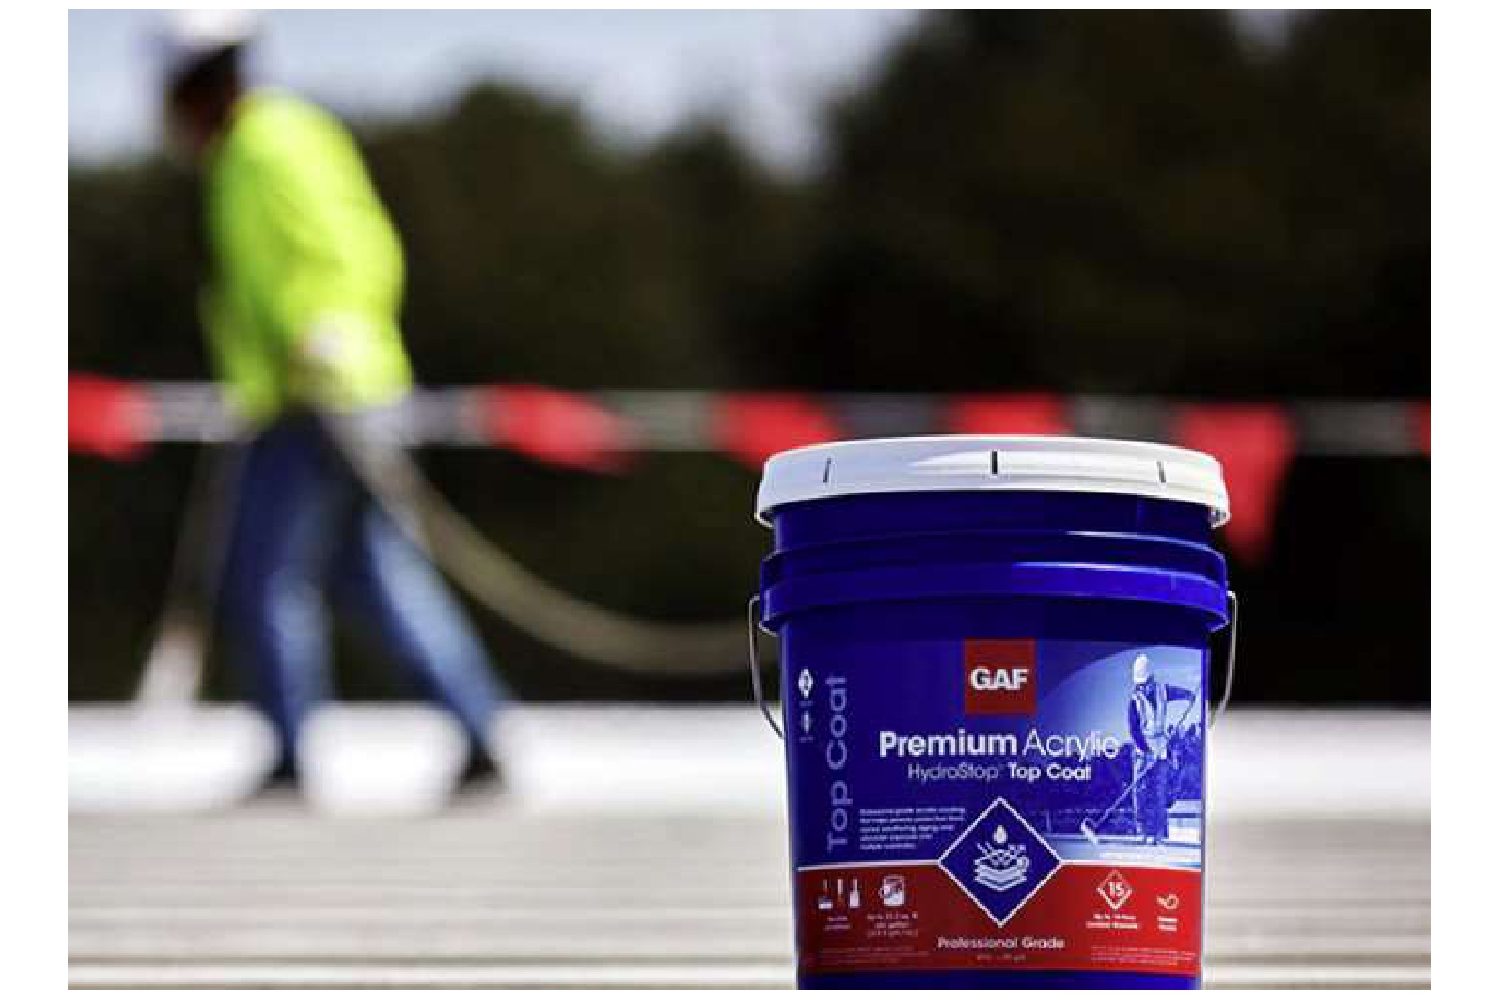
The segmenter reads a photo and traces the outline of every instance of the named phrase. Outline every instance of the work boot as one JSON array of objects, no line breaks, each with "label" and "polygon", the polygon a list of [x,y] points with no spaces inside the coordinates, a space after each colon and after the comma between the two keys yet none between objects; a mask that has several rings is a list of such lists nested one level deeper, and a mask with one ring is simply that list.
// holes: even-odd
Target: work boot
[{"label": "work boot", "polygon": [[247,798],[246,804],[274,804],[298,802],[302,797],[302,781],[299,770],[292,760],[283,759],[272,768]]},{"label": "work boot", "polygon": [[503,770],[498,760],[486,747],[471,743],[464,762],[458,773],[453,790],[454,797],[469,800],[498,795],[505,790],[505,780]]}]

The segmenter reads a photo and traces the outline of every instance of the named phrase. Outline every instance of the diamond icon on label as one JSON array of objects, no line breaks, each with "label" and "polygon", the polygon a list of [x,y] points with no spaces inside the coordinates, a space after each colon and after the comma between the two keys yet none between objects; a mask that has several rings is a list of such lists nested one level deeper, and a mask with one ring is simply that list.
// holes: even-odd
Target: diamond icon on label
[{"label": "diamond icon on label", "polygon": [[797,682],[797,687],[803,698],[810,697],[814,682],[813,678],[809,670],[804,668],[799,675]]},{"label": "diamond icon on label", "polygon": [[1124,906],[1133,893],[1130,884],[1118,870],[1112,870],[1108,876],[1099,885],[1096,890],[1101,897],[1112,910],[1117,911]]},{"label": "diamond icon on label", "polygon": [[1029,823],[1004,798],[998,798],[952,843],[939,861],[942,868],[1000,925],[1008,921],[1061,865],[1061,860]]}]

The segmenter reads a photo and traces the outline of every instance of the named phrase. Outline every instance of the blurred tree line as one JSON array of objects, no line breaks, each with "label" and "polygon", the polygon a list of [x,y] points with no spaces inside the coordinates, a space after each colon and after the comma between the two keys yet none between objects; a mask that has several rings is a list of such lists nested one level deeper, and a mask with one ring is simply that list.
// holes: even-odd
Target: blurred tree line
[{"label": "blurred tree line", "polygon": [[[375,178],[405,238],[409,268],[405,329],[423,382],[531,381],[573,387],[788,387],[918,391],[1026,389],[1274,399],[1290,395],[1425,397],[1429,391],[1429,18],[1426,12],[1348,12],[1299,15],[1278,45],[1254,41],[1222,13],[959,13],[929,14],[861,89],[828,108],[825,164],[806,179],[768,172],[719,122],[704,121],[644,150],[623,150],[599,139],[576,109],[510,86],[478,85],[433,118],[359,125]],[[1429,472],[1426,460],[1300,458],[1290,471],[1270,560],[1233,569],[1247,608],[1240,695],[1252,699],[1424,702],[1428,696]],[[551,470],[496,452],[431,450],[422,459],[438,486],[492,538],[566,589],[616,608],[670,619],[730,618],[741,610],[768,540],[749,518],[755,475],[717,456],[645,455],[627,475],[601,478]],[[126,377],[205,378],[194,300],[205,268],[196,188],[187,173],[156,160],[70,170],[69,366]],[[148,645],[194,455],[168,446],[131,465],[70,459],[70,679],[73,698],[118,697],[131,691]],[[625,678],[571,661],[476,613],[512,684],[523,697],[742,697],[743,674],[692,682]],[[341,639],[340,683],[355,696],[392,693],[356,635]],[[214,689],[235,687],[221,668]]]}]

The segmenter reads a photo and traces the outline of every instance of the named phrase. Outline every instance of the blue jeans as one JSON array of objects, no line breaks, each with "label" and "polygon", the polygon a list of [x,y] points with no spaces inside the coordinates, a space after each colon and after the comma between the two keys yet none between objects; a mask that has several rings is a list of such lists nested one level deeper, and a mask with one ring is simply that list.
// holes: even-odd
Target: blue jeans
[{"label": "blue jeans", "polygon": [[241,467],[224,577],[223,608],[231,641],[250,677],[254,700],[275,729],[281,768],[296,770],[299,735],[309,714],[328,696],[329,603],[348,615],[430,696],[457,719],[475,750],[482,750],[503,693],[484,651],[461,608],[423,552],[361,484],[319,420],[309,413],[283,417],[249,442]]},{"label": "blue jeans", "polygon": [[1135,759],[1135,774],[1138,779],[1135,796],[1137,830],[1141,836],[1165,840],[1168,835],[1168,796],[1171,761],[1164,758],[1158,759],[1153,751],[1149,750]]}]

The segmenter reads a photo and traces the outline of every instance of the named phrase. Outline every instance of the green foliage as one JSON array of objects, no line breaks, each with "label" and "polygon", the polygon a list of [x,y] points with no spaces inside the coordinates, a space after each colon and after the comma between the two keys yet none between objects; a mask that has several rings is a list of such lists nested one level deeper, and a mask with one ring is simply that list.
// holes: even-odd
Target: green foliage
[{"label": "green foliage", "polygon": [[370,133],[371,167],[406,240],[410,268],[409,339],[423,376],[430,380],[510,380],[572,385],[647,384],[706,380],[717,364],[696,338],[692,268],[683,268],[674,229],[652,191],[652,179],[641,165],[599,144],[572,110],[545,104],[529,94],[485,85],[469,92],[441,119]]},{"label": "green foliage", "polygon": [[1263,61],[1218,13],[961,13],[933,18],[892,58],[875,84],[846,102],[834,117],[834,156],[825,186],[829,220],[803,281],[788,294],[798,321],[777,328],[786,345],[803,345],[796,381],[822,386],[869,385],[939,388],[1028,387],[1246,395],[1356,392],[1421,394],[1427,390],[1427,22],[1425,16],[1330,15],[1303,20],[1281,55]]},{"label": "green foliage", "polygon": [[[641,152],[622,151],[595,136],[576,110],[510,86],[480,85],[430,119],[360,126],[371,169],[404,237],[410,273],[404,324],[422,382],[529,381],[581,388],[803,386],[833,389],[1135,391],[1199,396],[1424,395],[1428,392],[1429,17],[1423,12],[1302,15],[1281,49],[1249,46],[1222,13],[955,13],[928,15],[864,87],[829,109],[827,166],[811,179],[780,178],[753,160],[718,122],[702,122]],[[766,540],[748,518],[755,477],[720,457],[649,456],[622,478],[595,478],[541,468],[504,454],[448,451],[423,456],[439,487],[489,535],[568,590],[641,614],[697,619],[738,615]],[[1246,643],[1268,660],[1325,656],[1335,662],[1305,694],[1423,699],[1425,678],[1394,680],[1396,667],[1426,658],[1426,466],[1363,463],[1357,534],[1379,530],[1358,559],[1330,543],[1348,503],[1334,492],[1351,479],[1299,464],[1271,566],[1239,573],[1256,621]],[[155,160],[70,172],[70,366],[150,379],[206,377],[193,304],[204,267],[195,185],[188,175]],[[71,676],[74,697],[119,696],[130,689],[149,635],[191,460],[185,450],[165,449],[134,466],[74,457],[70,471]],[[587,669],[482,618],[509,680],[526,696],[740,697],[741,677],[694,685],[648,684]],[[349,691],[389,691],[356,642],[347,649]],[[1363,635],[1365,596],[1407,613],[1391,634]],[[1330,607],[1297,553],[1312,551],[1348,589]],[[1247,676],[1248,693],[1289,693]]]}]

